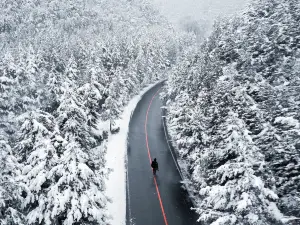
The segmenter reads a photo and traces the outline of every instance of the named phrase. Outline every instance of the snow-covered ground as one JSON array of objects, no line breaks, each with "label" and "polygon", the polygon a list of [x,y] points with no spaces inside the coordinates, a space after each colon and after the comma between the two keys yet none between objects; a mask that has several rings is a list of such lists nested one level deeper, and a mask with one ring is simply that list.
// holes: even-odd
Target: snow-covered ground
[{"label": "snow-covered ground", "polygon": [[113,217],[110,225],[125,225],[126,221],[126,172],[127,150],[127,138],[129,126],[130,119],[133,112],[141,98],[146,92],[156,85],[162,81],[157,82],[157,83],[150,85],[142,90],[139,95],[133,97],[124,110],[120,120],[116,122],[120,128],[120,131],[116,134],[110,136],[108,140],[106,160],[107,160],[107,167],[113,169],[109,176],[107,183],[107,189],[106,193],[112,200],[112,202],[108,204],[108,211]]}]

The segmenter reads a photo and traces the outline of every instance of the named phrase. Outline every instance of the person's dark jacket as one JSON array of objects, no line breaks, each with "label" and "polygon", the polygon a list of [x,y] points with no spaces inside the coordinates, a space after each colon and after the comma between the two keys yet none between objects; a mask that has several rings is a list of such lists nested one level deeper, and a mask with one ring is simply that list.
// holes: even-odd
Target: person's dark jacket
[{"label": "person's dark jacket", "polygon": [[152,168],[158,170],[158,165],[157,161],[152,161],[151,166]]}]

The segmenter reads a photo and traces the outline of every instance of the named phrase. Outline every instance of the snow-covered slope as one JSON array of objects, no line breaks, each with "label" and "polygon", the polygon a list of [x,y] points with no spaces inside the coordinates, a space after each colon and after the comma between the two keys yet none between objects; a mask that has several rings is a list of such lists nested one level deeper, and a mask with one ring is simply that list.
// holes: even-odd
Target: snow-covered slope
[{"label": "snow-covered slope", "polygon": [[199,48],[188,48],[183,54],[180,64],[170,73],[167,90],[168,122],[169,129],[181,157],[188,165],[186,169],[195,196],[198,200],[197,209],[201,220],[206,224],[298,224],[300,213],[300,191],[299,187],[300,171],[300,132],[299,128],[300,114],[300,84],[299,61],[300,34],[298,26],[300,22],[300,5],[298,0],[281,1],[277,0],[254,0],[244,13],[229,20],[215,24],[214,30],[207,41]]},{"label": "snow-covered slope", "polygon": [[111,130],[98,130],[99,121],[114,123],[119,117],[128,101],[145,85],[159,80],[176,56],[176,43],[174,33],[169,25],[146,1],[108,0],[24,0],[8,1],[0,1],[0,158],[0,224],[86,224],[110,224],[107,209],[108,198],[105,193],[108,171],[106,167],[106,143]]}]

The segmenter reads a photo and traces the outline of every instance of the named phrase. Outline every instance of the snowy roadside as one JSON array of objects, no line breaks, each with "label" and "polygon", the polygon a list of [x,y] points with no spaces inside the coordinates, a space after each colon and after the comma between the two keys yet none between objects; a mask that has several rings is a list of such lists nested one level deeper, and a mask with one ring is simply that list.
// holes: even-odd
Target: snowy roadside
[{"label": "snowy roadside", "polygon": [[121,119],[117,121],[118,126],[120,127],[120,131],[116,134],[110,136],[108,140],[107,147],[107,152],[106,157],[107,163],[107,167],[114,170],[109,174],[109,178],[106,184],[106,195],[112,199],[112,203],[108,203],[108,210],[109,214],[113,216],[111,223],[111,225],[126,225],[126,172],[127,150],[127,139],[129,124],[131,117],[132,113],[136,107],[142,96],[149,90],[163,81],[160,81],[148,86],[142,90],[139,94],[133,97],[125,108],[121,116]]},{"label": "snowy roadside", "polygon": [[[171,126],[170,126],[167,113],[167,107],[165,102],[163,107],[161,107],[162,111],[162,118],[164,131],[167,143],[175,164],[180,175],[182,180],[181,182],[182,186],[187,192],[190,199],[194,207],[196,207],[197,206],[196,199],[193,193],[193,189],[191,187],[191,183],[188,172],[188,166],[186,162],[180,158],[179,153],[179,151],[175,142],[173,138],[176,134],[177,133],[170,129]],[[163,95],[161,98],[164,99]]]}]

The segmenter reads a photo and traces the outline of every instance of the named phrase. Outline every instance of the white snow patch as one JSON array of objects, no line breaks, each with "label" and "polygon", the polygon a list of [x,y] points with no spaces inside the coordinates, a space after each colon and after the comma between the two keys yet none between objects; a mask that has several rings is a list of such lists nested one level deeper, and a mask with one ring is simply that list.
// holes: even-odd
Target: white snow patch
[{"label": "white snow patch", "polygon": [[239,201],[237,205],[237,211],[240,212],[244,211],[249,205],[252,205],[249,194],[248,195],[245,191],[243,194],[242,192],[242,200]]},{"label": "white snow patch", "polygon": [[268,207],[268,209],[269,213],[273,215],[275,219],[277,219],[279,221],[284,219],[284,217],[282,213],[280,212],[275,203],[271,202],[270,203]]},{"label": "white snow patch", "polygon": [[221,217],[220,217],[215,221],[212,223],[210,224],[213,225],[224,225],[227,224],[225,225],[229,224],[227,225],[235,224],[237,219],[236,216],[232,215],[226,215]]},{"label": "white snow patch", "polygon": [[274,122],[277,123],[285,124],[291,126],[292,126],[298,129],[299,127],[300,129],[300,124],[298,120],[293,118],[294,117],[277,117]]},{"label": "white snow patch", "polygon": [[[135,96],[131,100],[125,108],[121,116],[120,120],[116,121],[120,128],[120,130],[117,134],[111,135],[108,140],[106,157],[107,163],[107,167],[113,169],[106,184],[106,193],[108,197],[112,199],[112,203],[108,203],[108,211],[113,217],[110,225],[126,225],[126,177],[127,143],[127,138],[129,126],[130,119],[133,112],[141,98],[146,92],[162,81],[157,82],[157,83],[150,85],[142,90],[139,95]],[[103,129],[102,127],[99,129]]]},{"label": "white snow patch", "polygon": [[291,216],[292,217],[284,217],[281,219],[281,223],[282,222],[285,224],[291,221],[300,221],[300,218]]},{"label": "white snow patch", "polygon": [[250,224],[255,224],[258,220],[259,219],[258,215],[257,215],[253,213],[250,213],[245,217],[248,218],[248,222],[252,223]]}]

